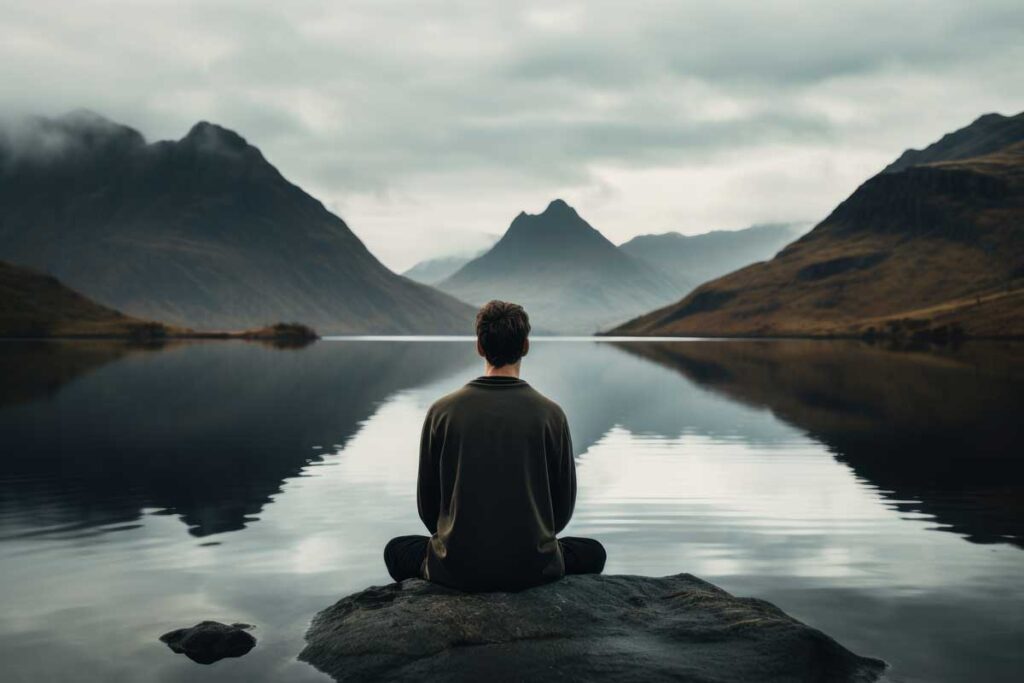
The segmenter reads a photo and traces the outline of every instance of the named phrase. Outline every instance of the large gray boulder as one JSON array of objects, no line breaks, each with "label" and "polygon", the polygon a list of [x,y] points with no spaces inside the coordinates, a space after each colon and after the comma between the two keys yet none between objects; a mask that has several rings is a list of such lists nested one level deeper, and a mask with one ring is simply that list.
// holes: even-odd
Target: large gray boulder
[{"label": "large gray boulder", "polygon": [[316,615],[306,635],[307,645],[298,657],[339,681],[372,679],[498,681],[514,680],[719,681],[877,681],[885,668],[884,662],[854,654],[823,633],[792,618],[770,603],[758,599],[738,598],[689,574],[662,577],[575,575],[550,584],[517,593],[464,594],[416,579],[368,589],[343,599]]}]

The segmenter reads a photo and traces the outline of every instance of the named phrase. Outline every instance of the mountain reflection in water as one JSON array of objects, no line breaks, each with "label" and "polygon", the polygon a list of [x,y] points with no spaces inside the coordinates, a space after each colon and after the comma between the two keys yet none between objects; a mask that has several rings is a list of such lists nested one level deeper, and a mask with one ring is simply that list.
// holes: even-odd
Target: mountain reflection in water
[{"label": "mountain reflection in water", "polygon": [[[344,445],[383,401],[396,392],[444,375],[465,364],[466,352],[454,344],[360,345],[355,353],[331,353],[337,348],[322,343],[306,349],[277,349],[267,345],[233,342],[192,343],[154,349],[127,346],[119,342],[9,343],[2,349],[5,365],[23,369],[17,382],[5,383],[0,404],[28,402],[0,412],[0,428],[6,452],[0,460],[0,510],[55,532],[137,521],[143,508],[159,508],[164,514],[177,514],[197,537],[245,528],[278,491],[283,481],[321,458],[323,448]],[[73,380],[115,360],[120,360],[83,386]],[[31,400],[48,395],[42,404]]]},{"label": "mountain reflection in water", "polygon": [[[0,657],[7,680],[65,680],[71,671],[81,681],[324,681],[323,676],[295,658],[312,615],[339,597],[387,581],[380,550],[388,538],[420,529],[415,500],[417,444],[426,406],[479,373],[481,364],[472,341],[325,340],[299,350],[232,341],[172,344],[158,349],[107,342],[0,342]],[[735,593],[768,599],[853,649],[891,662],[893,681],[1017,681],[1024,662],[1019,643],[1024,624],[1022,427],[1024,363],[1016,345],[973,344],[945,353],[898,353],[857,343],[780,341],[613,342],[536,339],[524,364],[524,379],[562,405],[571,424],[581,490],[568,534],[599,537],[609,550],[609,572],[653,575],[692,572]],[[257,624],[259,645],[244,657],[204,668],[168,652],[157,635],[206,618]]]},{"label": "mountain reflection in water", "polygon": [[975,343],[947,353],[899,352],[855,342],[786,341],[737,341],[708,343],[624,343],[618,347],[679,372],[697,384],[742,403],[770,409],[773,414],[827,445],[840,461],[847,463],[857,476],[875,485],[900,511],[919,512],[935,517],[941,529],[960,534],[975,543],[1010,543],[1024,548],[1024,369],[1024,350],[1015,344]]}]

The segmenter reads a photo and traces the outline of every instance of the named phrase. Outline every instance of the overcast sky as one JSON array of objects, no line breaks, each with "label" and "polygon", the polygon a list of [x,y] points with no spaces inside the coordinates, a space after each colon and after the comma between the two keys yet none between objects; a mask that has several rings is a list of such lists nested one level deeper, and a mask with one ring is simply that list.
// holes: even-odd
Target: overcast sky
[{"label": "overcast sky", "polygon": [[818,220],[858,185],[908,147],[919,147],[991,110],[1010,115],[1024,109],[1024,11],[1019,0],[996,1],[716,2],[446,2],[371,0],[367,2],[0,0],[0,108],[5,115],[56,115],[82,106],[139,129],[149,139],[179,138],[200,118],[216,122],[240,132],[288,177],[334,209],[386,264],[401,271],[422,257],[477,249],[491,235],[499,235],[519,211],[539,212],[553,196],[564,197],[612,241],[621,242],[636,234],[674,230],[693,233],[777,220]]}]

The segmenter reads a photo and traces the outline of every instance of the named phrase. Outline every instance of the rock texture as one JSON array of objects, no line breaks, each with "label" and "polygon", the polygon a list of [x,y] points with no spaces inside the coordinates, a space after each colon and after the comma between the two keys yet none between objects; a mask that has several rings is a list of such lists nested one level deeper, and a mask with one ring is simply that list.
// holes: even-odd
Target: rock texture
[{"label": "rock texture", "polygon": [[168,645],[175,653],[184,654],[194,661],[203,664],[211,664],[224,658],[244,656],[256,645],[256,639],[244,629],[252,627],[246,624],[228,625],[213,621],[204,621],[192,627],[174,630],[161,636],[160,640]]},{"label": "rock texture", "polygon": [[496,680],[737,681],[876,681],[886,667],[882,661],[853,654],[828,636],[793,619],[768,602],[734,596],[690,574],[658,578],[631,576],[572,576],[555,583],[517,593],[464,594],[418,580],[368,589],[343,599],[314,617],[300,658],[339,681],[379,678],[390,680]]}]

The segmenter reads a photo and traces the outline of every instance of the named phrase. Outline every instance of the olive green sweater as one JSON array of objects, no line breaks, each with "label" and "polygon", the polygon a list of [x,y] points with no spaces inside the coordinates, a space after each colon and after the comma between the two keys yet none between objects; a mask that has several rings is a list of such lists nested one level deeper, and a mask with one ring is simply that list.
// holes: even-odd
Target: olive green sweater
[{"label": "olive green sweater", "polygon": [[466,590],[516,590],[556,579],[564,575],[564,564],[556,536],[570,521],[576,498],[576,474],[568,423],[561,408],[520,379],[505,377],[481,377],[437,401],[427,413],[422,432],[417,493],[419,516],[432,534],[422,572],[431,581]]}]

